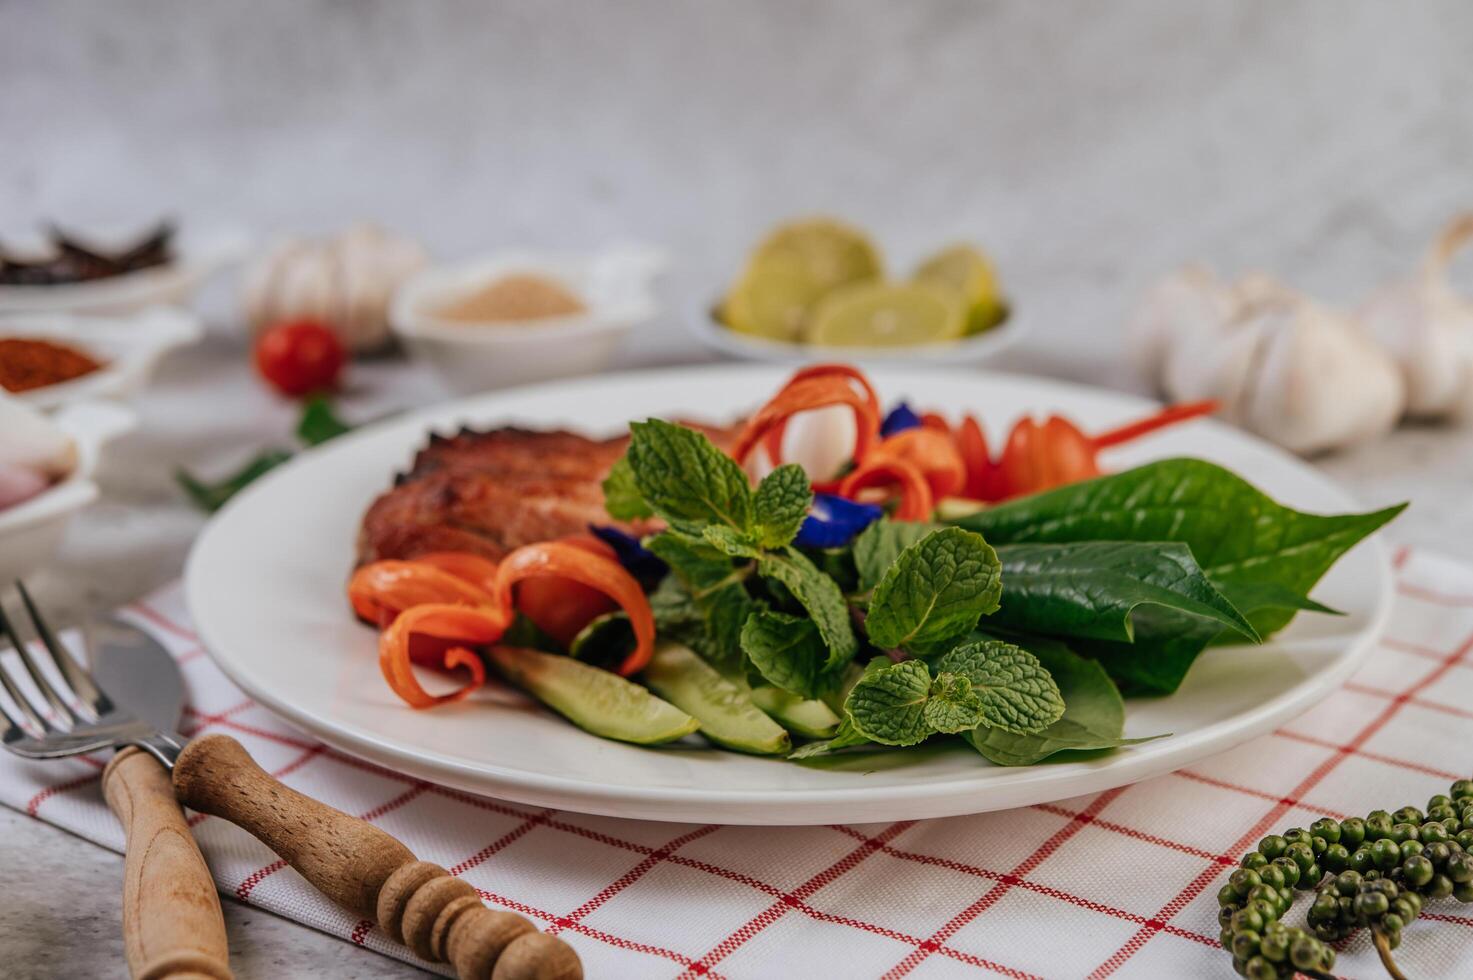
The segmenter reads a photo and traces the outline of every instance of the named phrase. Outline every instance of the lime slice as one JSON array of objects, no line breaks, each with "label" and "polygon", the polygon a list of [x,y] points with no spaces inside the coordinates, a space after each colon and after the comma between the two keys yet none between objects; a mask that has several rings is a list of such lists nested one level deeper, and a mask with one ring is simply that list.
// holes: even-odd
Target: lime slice
[{"label": "lime slice", "polygon": [[718,312],[718,318],[734,331],[782,341],[795,341],[801,333],[809,310],[825,290],[799,268],[777,263],[750,267],[723,302]]},{"label": "lime slice", "polygon": [[968,311],[965,333],[970,334],[980,333],[1001,323],[1007,317],[1008,307],[1001,295],[994,266],[981,251],[970,245],[960,244],[948,248],[933,256],[922,264],[913,277],[916,282],[928,284],[954,291],[960,296]]},{"label": "lime slice", "polygon": [[877,248],[862,231],[831,218],[816,217],[784,224],[773,230],[754,250],[748,264],[749,272],[780,267],[805,275],[821,293],[850,282],[878,279],[883,275],[883,267]]},{"label": "lime slice", "polygon": [[965,324],[965,311],[954,293],[923,284],[856,283],[839,289],[825,297],[814,311],[806,338],[812,344],[843,347],[903,347],[950,341],[962,337]]}]

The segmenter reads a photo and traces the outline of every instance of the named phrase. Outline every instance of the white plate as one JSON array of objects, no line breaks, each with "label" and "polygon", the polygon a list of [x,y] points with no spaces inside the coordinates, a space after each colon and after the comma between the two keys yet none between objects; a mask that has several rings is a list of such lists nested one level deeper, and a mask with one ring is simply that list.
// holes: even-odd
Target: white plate
[{"label": "white plate", "polygon": [[1026,321],[1020,320],[1015,312],[1003,323],[989,330],[954,342],[890,348],[848,348],[792,343],[754,336],[729,329],[707,311],[698,311],[685,318],[694,334],[710,349],[741,359],[783,363],[846,362],[872,367],[901,364],[952,366],[979,363],[999,353],[1019,340],[1025,332]]},{"label": "white plate", "polygon": [[[1371,647],[1389,611],[1392,578],[1381,546],[1363,544],[1341,560],[1316,590],[1316,598],[1349,613],[1343,617],[1305,615],[1271,644],[1211,649],[1199,660],[1176,696],[1130,701],[1126,734],[1174,736],[1085,761],[1011,768],[989,766],[967,747],[855,756],[824,769],[694,746],[644,749],[593,737],[494,683],[467,702],[422,713],[408,708],[388,690],[378,671],[374,633],[353,620],[344,595],[361,514],[435,429],[510,424],[578,427],[592,434],[614,434],[625,419],[651,416],[727,419],[757,406],[786,374],[774,368],[721,366],[611,376],[487,395],[420,412],[343,437],[268,475],[231,503],[203,532],[185,572],[188,602],[204,643],[224,671],[248,693],[298,726],[347,752],[418,777],[521,803],[634,818],[750,824],[804,824],[926,818],[1014,807],[1104,790],[1170,771],[1264,733],[1307,709],[1344,681]],[[887,404],[905,396],[919,408],[979,411],[993,437],[1024,412],[1062,412],[1102,428],[1149,411],[1152,403],[1123,395],[1017,376],[913,370],[875,370],[872,377]],[[1118,469],[1157,457],[1197,454],[1232,468],[1288,504],[1327,513],[1360,509],[1344,493],[1295,458],[1225,426],[1200,421],[1111,454],[1107,463]]]}]

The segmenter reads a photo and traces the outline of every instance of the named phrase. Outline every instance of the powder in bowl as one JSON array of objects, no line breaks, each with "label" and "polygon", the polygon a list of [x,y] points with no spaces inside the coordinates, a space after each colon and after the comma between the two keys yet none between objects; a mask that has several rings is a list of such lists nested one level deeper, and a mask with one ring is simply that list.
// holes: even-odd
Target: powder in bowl
[{"label": "powder in bowl", "polygon": [[0,388],[13,393],[20,393],[75,379],[98,370],[103,365],[85,353],[69,346],[39,339],[15,338],[0,338]]},{"label": "powder in bowl", "polygon": [[585,312],[586,306],[576,295],[560,283],[546,276],[528,273],[504,275],[436,312],[443,319],[468,323],[511,322],[575,315]]}]

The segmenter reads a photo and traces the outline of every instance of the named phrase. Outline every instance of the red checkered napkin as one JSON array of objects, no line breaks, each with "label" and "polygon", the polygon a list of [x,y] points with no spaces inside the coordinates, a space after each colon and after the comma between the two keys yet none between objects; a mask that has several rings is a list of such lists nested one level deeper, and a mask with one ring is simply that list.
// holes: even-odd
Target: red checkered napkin
[{"label": "red checkered napkin", "polygon": [[[1231,976],[1229,957],[1218,947],[1215,894],[1240,854],[1271,830],[1412,802],[1418,805],[1473,769],[1473,568],[1435,555],[1398,554],[1398,596],[1388,636],[1353,682],[1278,732],[1178,773],[1101,794],[1002,813],[895,824],[799,828],[692,826],[591,817],[477,798],[367,765],[299,734],[241,695],[200,651],[175,586],[126,611],[166,642],[182,664],[191,696],[186,728],[227,732],[241,740],[265,768],[303,792],[372,821],[401,839],[421,858],[442,864],[475,885],[488,903],[521,912],[574,944],[591,977],[940,977],[995,973],[1013,977],[1144,977]],[[193,827],[222,892],[395,957],[412,959],[373,928],[329,904],[255,840],[218,819],[195,816]],[[117,850],[122,836],[97,789],[102,758],[31,765],[0,753],[0,801]],[[1398,957],[1409,976],[1473,976],[1473,915],[1448,899],[1411,926]],[[1382,975],[1364,934],[1345,945],[1337,968],[1346,976]],[[1289,920],[1302,923],[1303,900]]]}]

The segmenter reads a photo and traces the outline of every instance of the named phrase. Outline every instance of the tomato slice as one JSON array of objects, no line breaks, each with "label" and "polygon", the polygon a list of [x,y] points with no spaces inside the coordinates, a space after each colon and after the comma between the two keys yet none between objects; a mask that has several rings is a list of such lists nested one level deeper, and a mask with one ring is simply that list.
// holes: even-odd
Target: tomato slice
[{"label": "tomato slice", "polygon": [[[518,611],[565,649],[590,621],[617,608],[617,604],[606,592],[563,576],[539,575],[522,579],[515,588],[515,605]],[[591,536],[577,535],[561,539],[563,543],[615,562],[616,556],[611,546]]]},{"label": "tomato slice", "polygon": [[637,580],[614,560],[572,542],[562,541],[525,546],[509,553],[498,567],[496,597],[499,608],[511,609],[514,585],[539,576],[556,576],[584,585],[609,597],[628,614],[636,639],[636,648],[618,668],[618,673],[627,677],[641,670],[654,654],[655,628],[651,607]]}]

